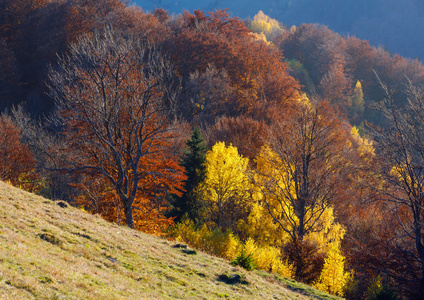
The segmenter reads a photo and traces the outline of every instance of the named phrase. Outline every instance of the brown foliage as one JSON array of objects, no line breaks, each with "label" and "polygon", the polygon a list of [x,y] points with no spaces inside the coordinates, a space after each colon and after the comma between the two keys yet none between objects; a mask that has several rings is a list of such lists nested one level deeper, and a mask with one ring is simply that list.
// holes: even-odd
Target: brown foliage
[{"label": "brown foliage", "polygon": [[344,71],[343,66],[339,65],[334,65],[323,77],[318,86],[318,90],[322,98],[330,102],[334,107],[338,107],[342,112],[347,112],[347,105],[348,99],[351,94],[351,81]]},{"label": "brown foliage", "polygon": [[328,29],[327,27],[314,24],[302,24],[291,34],[283,36],[280,42],[280,46],[286,56],[290,58],[295,58],[303,64],[309,72],[309,76],[317,86],[324,76],[335,66],[341,66],[342,68],[346,65],[347,59],[345,51],[346,47],[345,42],[342,37]]},{"label": "brown foliage", "polygon": [[346,40],[326,27],[313,24],[303,24],[290,34],[286,33],[279,38],[279,45],[285,55],[291,59],[296,59],[306,68],[312,81],[315,86],[319,96],[323,99],[338,107],[341,111],[345,112],[346,104],[352,88],[352,83],[349,72],[345,69],[349,59],[346,50]]},{"label": "brown foliage", "polygon": [[226,117],[222,117],[218,119],[214,125],[210,126],[207,130],[207,136],[209,148],[218,142],[223,141],[228,145],[231,144],[237,148],[239,154],[240,154],[244,157],[248,157],[252,162],[259,152],[266,138],[267,132],[265,123],[245,116],[234,117],[236,118]]},{"label": "brown foliage", "polygon": [[165,16],[165,10],[162,15],[160,10],[155,10],[155,14],[146,13],[140,8],[136,6],[131,6],[118,9],[109,14],[108,18],[114,27],[130,34],[137,36],[154,44],[161,44],[170,36],[170,29],[167,23],[167,19]]},{"label": "brown foliage", "polygon": [[20,130],[16,127],[11,118],[3,114],[0,117],[0,179],[4,181],[10,181],[11,184],[29,191],[36,191],[38,188],[38,181],[39,177],[35,170],[35,162],[32,154],[27,145],[21,143],[20,141],[21,137]]},{"label": "brown foliage", "polygon": [[[165,48],[171,56],[181,76],[185,80],[197,72],[201,76],[211,64],[218,70],[224,70],[228,77],[232,95],[223,101],[218,100],[217,106],[234,115],[245,113],[256,114],[255,109],[259,103],[266,106],[272,103],[282,104],[296,95],[299,87],[297,82],[287,73],[287,66],[282,60],[281,52],[256,39],[239,19],[230,17],[226,11],[219,11],[206,15],[200,11],[195,11],[193,15],[187,12],[176,21],[176,25],[173,29],[175,35],[165,44]],[[192,110],[183,114],[190,119]],[[212,112],[214,116],[221,115],[220,110]],[[190,94],[185,97],[190,99]]]},{"label": "brown foliage", "polygon": [[308,241],[296,241],[293,243],[288,243],[282,250],[285,256],[294,266],[296,270],[300,270],[297,273],[297,278],[308,284],[311,284],[318,279],[324,264],[325,254],[319,250],[318,246]]}]

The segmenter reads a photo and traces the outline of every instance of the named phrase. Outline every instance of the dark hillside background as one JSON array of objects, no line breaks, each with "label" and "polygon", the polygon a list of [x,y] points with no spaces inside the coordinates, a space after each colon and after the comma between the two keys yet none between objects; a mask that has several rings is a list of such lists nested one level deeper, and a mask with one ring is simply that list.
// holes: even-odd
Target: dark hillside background
[{"label": "dark hillside background", "polygon": [[133,0],[132,2],[140,6],[146,11],[153,11],[154,7],[162,7],[173,13],[180,13],[184,10],[192,11],[196,9],[207,11],[212,11],[219,8],[229,8],[232,15],[242,18],[252,18],[260,10],[286,25],[299,25],[303,23],[317,23],[326,25],[331,29],[343,35],[355,36],[361,39],[369,40],[372,46],[382,46],[393,54],[397,53],[405,57],[422,59],[424,55],[424,2],[419,0],[406,0],[402,1],[394,0],[323,0],[319,1],[313,0],[283,0],[279,1],[271,0],[256,1],[250,0],[223,1],[215,0],[184,1],[164,0]]}]

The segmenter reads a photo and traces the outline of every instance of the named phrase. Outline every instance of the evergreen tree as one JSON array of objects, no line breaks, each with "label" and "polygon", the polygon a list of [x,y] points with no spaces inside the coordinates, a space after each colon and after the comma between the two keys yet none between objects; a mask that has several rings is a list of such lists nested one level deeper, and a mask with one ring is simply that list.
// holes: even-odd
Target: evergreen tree
[{"label": "evergreen tree", "polygon": [[205,179],[205,160],[206,146],[198,128],[194,128],[190,138],[186,143],[187,147],[179,163],[186,169],[185,175],[189,178],[185,181],[185,191],[181,197],[174,198],[173,205],[172,216],[176,216],[176,221],[180,221],[183,215],[188,214],[189,218],[193,220],[199,220],[200,215],[199,213],[203,205],[201,200],[196,194],[196,187]]}]

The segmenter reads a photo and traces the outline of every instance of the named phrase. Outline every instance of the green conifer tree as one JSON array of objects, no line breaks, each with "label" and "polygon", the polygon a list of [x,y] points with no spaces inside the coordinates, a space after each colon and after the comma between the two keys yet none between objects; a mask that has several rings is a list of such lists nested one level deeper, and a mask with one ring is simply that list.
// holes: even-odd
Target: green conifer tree
[{"label": "green conifer tree", "polygon": [[187,179],[185,182],[185,191],[181,197],[174,198],[172,212],[171,210],[171,215],[176,217],[176,222],[180,221],[184,214],[188,214],[188,217],[193,220],[199,220],[200,216],[200,211],[203,207],[201,199],[196,194],[196,187],[205,179],[205,161],[206,145],[198,128],[194,128],[190,138],[186,143],[187,147],[180,161],[180,165],[184,167],[186,171]]}]

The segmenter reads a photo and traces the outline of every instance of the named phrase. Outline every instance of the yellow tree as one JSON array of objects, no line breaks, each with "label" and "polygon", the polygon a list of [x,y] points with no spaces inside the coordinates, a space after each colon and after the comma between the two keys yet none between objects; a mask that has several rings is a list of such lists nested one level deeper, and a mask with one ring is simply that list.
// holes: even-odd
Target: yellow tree
[{"label": "yellow tree", "polygon": [[199,188],[199,192],[202,196],[206,203],[211,220],[219,227],[223,229],[234,228],[238,220],[247,216],[247,205],[250,198],[249,187],[249,180],[247,175],[248,159],[239,155],[237,149],[231,145],[226,146],[224,142],[218,142],[213,146],[212,150],[207,153],[205,165],[206,167],[206,175],[204,181]]},{"label": "yellow tree", "polygon": [[[292,201],[284,193],[290,193],[293,200],[297,198],[293,180],[289,178],[290,174],[286,173],[281,166],[282,162],[269,146],[264,146],[256,159],[258,173],[254,175],[254,179],[256,188],[253,194],[254,203],[246,225],[247,234],[263,245],[271,245],[285,249],[285,255],[298,269],[300,264],[302,268],[300,279],[312,283],[320,274],[326,256],[330,255],[331,251],[335,246],[338,250],[345,231],[343,227],[335,221],[334,211],[331,205],[320,206],[317,208],[305,207],[305,227],[308,228],[303,237],[301,242],[295,240],[300,220]],[[269,177],[273,177],[273,189],[269,184]],[[273,157],[272,163],[269,157]]]},{"label": "yellow tree", "polygon": [[263,33],[266,37],[269,41],[270,40],[278,34],[283,32],[283,28],[282,30],[279,23],[277,20],[273,19],[266,15],[261,11],[260,11],[254,16],[253,20],[250,25],[250,28],[253,32],[258,33]]},{"label": "yellow tree", "polygon": [[343,296],[343,289],[346,283],[350,276],[350,273],[346,272],[344,267],[345,257],[341,254],[340,247],[337,243],[332,243],[326,258],[318,281],[316,287],[321,290],[329,293],[335,295]]},{"label": "yellow tree", "polygon": [[353,94],[348,100],[348,110],[351,118],[353,119],[362,117],[365,108],[364,97],[361,82],[358,80],[356,83],[353,93]]}]

